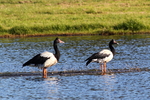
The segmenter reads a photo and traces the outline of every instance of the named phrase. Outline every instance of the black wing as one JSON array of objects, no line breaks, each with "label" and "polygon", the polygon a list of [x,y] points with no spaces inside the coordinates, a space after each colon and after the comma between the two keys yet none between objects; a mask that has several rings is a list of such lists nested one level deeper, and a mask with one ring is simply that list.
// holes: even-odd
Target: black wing
[{"label": "black wing", "polygon": [[95,53],[84,61],[87,61],[86,66],[93,60],[91,59],[104,59],[104,58],[109,56],[111,54],[105,54],[101,53],[97,52],[99,53]]},{"label": "black wing", "polygon": [[46,57],[42,57],[41,54],[38,54],[31,59],[22,65],[24,66],[31,65],[29,64],[34,64],[36,67],[38,64],[42,64],[48,59],[50,58]]}]

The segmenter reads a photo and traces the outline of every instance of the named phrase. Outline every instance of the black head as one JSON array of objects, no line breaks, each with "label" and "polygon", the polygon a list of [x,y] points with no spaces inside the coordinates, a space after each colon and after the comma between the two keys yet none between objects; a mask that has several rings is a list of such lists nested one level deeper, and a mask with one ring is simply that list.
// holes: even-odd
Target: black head
[{"label": "black head", "polygon": [[65,43],[57,37],[54,41],[56,43]]},{"label": "black head", "polygon": [[118,43],[113,39],[112,39],[109,44],[120,44]]}]

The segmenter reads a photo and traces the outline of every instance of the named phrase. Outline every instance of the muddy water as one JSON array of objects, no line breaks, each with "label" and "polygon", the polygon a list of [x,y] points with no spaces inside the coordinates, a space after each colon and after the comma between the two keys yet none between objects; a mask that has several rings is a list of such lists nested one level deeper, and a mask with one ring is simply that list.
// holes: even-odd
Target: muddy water
[{"label": "muddy water", "polygon": [[6,39],[0,39],[0,73],[4,75],[0,77],[0,98],[4,100],[36,100],[40,99],[47,100],[56,100],[69,99],[82,100],[86,99],[93,100],[91,99],[108,100],[129,100],[133,99],[140,100],[146,100],[150,99],[150,74],[149,70],[150,62],[150,35],[133,35],[127,36],[84,36],[62,37],[58,37],[66,43],[62,44],[58,44],[61,54],[60,62],[56,65],[50,68],[48,68],[48,72],[61,71],[78,71],[95,69],[99,69],[99,64],[95,63],[92,63],[86,66],[84,60],[92,54],[108,47],[108,43],[112,38],[119,42],[119,45],[114,45],[117,53],[112,61],[107,64],[108,70],[119,70],[136,68],[143,69],[148,69],[147,71],[143,70],[139,71],[123,73],[113,73],[106,75],[102,76],[97,74],[89,75],[85,74],[64,76],[66,75],[56,75],[50,76],[46,79],[41,78],[41,75],[37,75],[35,76],[31,75],[25,76],[17,76],[7,77],[5,75],[14,73],[29,73],[27,72],[36,73],[41,73],[41,69],[30,67],[26,67],[22,68],[22,64],[37,54],[46,51],[54,52],[52,44],[55,37],[36,37],[28,38]]}]

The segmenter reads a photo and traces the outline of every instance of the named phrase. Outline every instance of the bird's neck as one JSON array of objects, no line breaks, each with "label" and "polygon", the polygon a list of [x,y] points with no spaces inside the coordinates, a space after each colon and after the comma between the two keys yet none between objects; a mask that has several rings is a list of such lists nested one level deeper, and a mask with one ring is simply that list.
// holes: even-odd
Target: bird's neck
[{"label": "bird's neck", "polygon": [[57,60],[59,61],[60,55],[59,48],[58,50],[57,43],[54,42],[53,47],[54,45],[55,54],[54,54]]},{"label": "bird's neck", "polygon": [[109,47],[111,51],[113,54],[114,56],[115,54],[115,50],[113,46],[111,45],[113,44],[109,44]]}]

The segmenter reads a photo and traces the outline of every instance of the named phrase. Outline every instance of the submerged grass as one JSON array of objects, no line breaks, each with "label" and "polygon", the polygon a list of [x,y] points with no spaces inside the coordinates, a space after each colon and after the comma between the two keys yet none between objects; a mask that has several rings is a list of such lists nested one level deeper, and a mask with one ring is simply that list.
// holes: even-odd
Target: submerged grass
[{"label": "submerged grass", "polygon": [[50,34],[101,34],[106,34],[110,33],[114,34],[123,33],[128,33],[135,32],[133,33],[144,32],[150,32],[150,14],[149,9],[150,5],[149,0],[136,0],[138,1],[132,0],[77,0],[64,0],[66,1],[58,0],[5,0],[1,0],[0,3],[0,35],[3,34],[21,35],[25,35]]},{"label": "submerged grass", "polygon": [[[102,73],[100,69],[92,69],[88,70],[76,70],[62,71],[48,72],[48,76],[57,75],[64,76],[68,76],[83,75],[101,75]],[[0,77],[13,77],[28,76],[40,76],[41,74],[41,72],[7,72],[3,73],[0,73]],[[131,68],[129,69],[108,69],[106,74],[122,73],[136,72],[145,71],[150,71],[150,69],[146,68]]]}]

